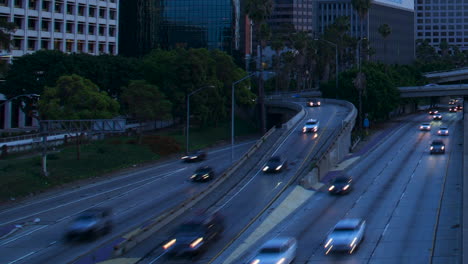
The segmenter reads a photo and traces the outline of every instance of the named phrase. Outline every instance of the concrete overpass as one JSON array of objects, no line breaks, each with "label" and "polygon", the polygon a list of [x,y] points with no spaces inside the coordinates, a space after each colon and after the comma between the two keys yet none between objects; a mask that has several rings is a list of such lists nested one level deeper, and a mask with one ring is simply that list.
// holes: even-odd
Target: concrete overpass
[{"label": "concrete overpass", "polygon": [[464,67],[466,68],[461,68],[449,71],[441,71],[431,72],[423,74],[426,78],[428,78],[430,82],[435,83],[441,83],[457,81],[463,80],[467,80],[468,78],[468,67]]},{"label": "concrete overpass", "polygon": [[468,96],[468,84],[458,84],[456,85],[441,85],[425,86],[403,87],[398,87],[400,94],[401,98],[421,97],[444,96]]}]

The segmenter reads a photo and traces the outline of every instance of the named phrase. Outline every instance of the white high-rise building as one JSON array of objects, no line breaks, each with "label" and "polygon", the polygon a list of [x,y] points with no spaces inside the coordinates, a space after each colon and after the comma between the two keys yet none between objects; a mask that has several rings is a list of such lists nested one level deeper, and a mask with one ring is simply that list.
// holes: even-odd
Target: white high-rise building
[{"label": "white high-rise building", "polygon": [[13,33],[10,51],[2,50],[2,56],[9,55],[16,57],[42,49],[53,50],[58,50],[69,53],[87,53],[95,55],[104,54],[118,54],[118,13],[119,0],[0,0],[0,19],[17,24],[17,30]]}]

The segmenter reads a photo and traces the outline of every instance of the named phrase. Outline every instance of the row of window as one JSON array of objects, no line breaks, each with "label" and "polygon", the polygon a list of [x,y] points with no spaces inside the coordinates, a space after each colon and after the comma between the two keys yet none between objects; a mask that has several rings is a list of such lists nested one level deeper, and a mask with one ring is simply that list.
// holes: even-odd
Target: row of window
[{"label": "row of window", "polygon": [[[114,8],[98,7],[94,5],[78,4],[78,8],[76,8],[76,4],[68,2],[66,3],[60,2],[56,2],[52,10],[52,1],[43,1],[41,5],[41,10],[47,12],[61,13],[65,13],[71,15],[75,15],[75,11],[77,12],[76,15],[81,16],[96,17],[106,19],[116,20],[117,16],[117,10]],[[29,0],[29,9],[34,10],[39,10],[38,5],[38,1],[34,0]],[[13,0],[15,1],[13,6],[16,8],[24,8],[22,0]],[[0,6],[8,6],[8,0],[0,0]],[[19,3],[17,6],[17,1]]]},{"label": "row of window", "polygon": [[443,6],[435,5],[433,6],[419,6],[415,9],[419,11],[427,10],[425,11],[436,10],[458,10],[456,11],[463,10],[468,10],[468,5],[458,6]]},{"label": "row of window", "polygon": [[430,29],[437,30],[453,30],[458,29],[456,30],[466,29],[464,30],[468,29],[468,24],[466,24],[464,25],[426,25],[424,27],[421,25],[419,25],[417,26],[417,30],[423,30],[423,27],[426,31],[427,30],[432,30]]},{"label": "row of window", "polygon": [[468,33],[467,31],[463,32],[462,31],[454,32],[439,32],[433,31],[435,32],[427,31],[417,31],[420,33],[424,33],[425,35],[436,36],[436,37],[441,36],[459,36],[459,37],[463,36],[463,35],[468,37]]},{"label": "row of window", "polygon": [[[427,12],[423,13],[417,13],[417,17],[424,17],[422,16],[429,17],[438,17],[440,16],[441,18],[452,17],[463,17],[463,13],[461,12],[457,12],[456,14],[453,12],[449,12],[447,17],[447,13],[443,12],[441,13],[435,12],[433,13]],[[468,12],[464,12],[464,15],[467,16],[468,16]]]},{"label": "row of window", "polygon": [[423,4],[429,4],[433,3],[438,4],[452,4],[456,3],[460,4],[465,2],[462,0],[417,0],[416,4],[420,5]]},{"label": "row of window", "polygon": [[[88,34],[93,35],[106,36],[106,34],[111,37],[115,37],[117,32],[115,25],[109,25],[108,29],[106,24],[101,24],[97,25],[93,23],[86,24],[85,22],[67,21],[59,20],[55,19],[53,24],[51,20],[44,19],[39,23],[38,19],[30,17],[27,21],[27,30],[39,30],[49,32],[63,32],[64,29],[66,33]],[[13,22],[17,25],[18,29],[25,29],[24,17],[15,16]],[[0,17],[0,20],[5,20],[7,17]],[[98,31],[96,34],[96,29]],[[40,29],[38,28],[40,25]]]},{"label": "row of window", "polygon": [[426,37],[431,37],[431,35],[425,35],[426,38],[423,38],[423,34],[422,33],[418,33],[418,37],[420,37],[420,39],[428,39],[433,41],[431,42],[440,42],[444,41],[444,40],[450,44],[451,43],[468,43],[468,38],[433,38],[431,39]]},{"label": "row of window", "polygon": [[110,43],[106,46],[106,42],[100,42],[90,41],[89,40],[87,44],[84,40],[71,40],[55,39],[52,42],[49,38],[44,38],[40,40],[33,38],[24,39],[15,37],[12,42],[12,50],[26,50],[33,51],[42,49],[55,50],[60,50],[66,52],[84,52],[92,54],[100,54],[105,53],[116,54],[116,48],[115,43]]}]

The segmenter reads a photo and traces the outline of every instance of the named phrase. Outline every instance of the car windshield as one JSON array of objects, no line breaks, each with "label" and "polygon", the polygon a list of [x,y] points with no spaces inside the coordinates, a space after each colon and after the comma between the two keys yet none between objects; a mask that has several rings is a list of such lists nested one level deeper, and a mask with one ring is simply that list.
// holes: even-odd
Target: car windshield
[{"label": "car windshield", "polygon": [[272,162],[280,162],[280,158],[278,157],[272,157],[272,159],[271,157],[269,161]]},{"label": "car windshield", "polygon": [[178,230],[178,233],[198,233],[203,231],[203,225],[199,223],[185,223],[180,226]]},{"label": "car windshield", "polygon": [[424,124],[421,125],[423,126],[429,126],[429,124],[428,123],[424,123]]},{"label": "car windshield", "polygon": [[337,178],[332,182],[337,183],[348,183],[349,181],[349,179],[347,178],[341,177],[343,178]]},{"label": "car windshield", "polygon": [[448,128],[446,127],[441,127],[440,130],[448,130]]},{"label": "car windshield", "polygon": [[313,125],[317,124],[317,121],[309,121],[305,124],[308,125]]},{"label": "car windshield", "polygon": [[431,144],[434,145],[443,145],[443,142],[439,141],[435,141]]},{"label": "car windshield", "polygon": [[196,170],[196,173],[203,174],[208,173],[210,172],[210,168],[203,167],[205,168],[200,168]]},{"label": "car windshield", "polygon": [[80,215],[76,220],[77,221],[91,221],[96,219],[97,217],[93,214],[82,214],[84,215]]},{"label": "car windshield", "polygon": [[356,231],[356,229],[351,227],[341,227],[339,228],[335,228],[333,232],[335,234],[342,234],[351,233]]},{"label": "car windshield", "polygon": [[266,248],[262,248],[260,251],[261,254],[276,254],[281,253],[281,247],[264,247]]}]

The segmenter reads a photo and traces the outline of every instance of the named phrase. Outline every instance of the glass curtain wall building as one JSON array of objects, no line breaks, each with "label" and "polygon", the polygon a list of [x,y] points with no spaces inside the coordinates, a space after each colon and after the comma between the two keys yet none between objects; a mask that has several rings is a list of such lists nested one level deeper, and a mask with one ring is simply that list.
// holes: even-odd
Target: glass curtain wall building
[{"label": "glass curtain wall building", "polygon": [[[121,18],[127,17],[132,18],[133,25],[123,25],[121,20],[122,29],[121,52],[125,55],[143,55],[149,52],[151,49],[160,47],[166,49],[179,47],[190,48],[198,48],[219,49],[224,51],[231,52],[236,45],[238,33],[237,34],[239,19],[235,6],[237,1],[227,0],[121,0]],[[132,10],[136,12],[136,16],[131,14]],[[125,39],[127,32],[130,37]]]}]

